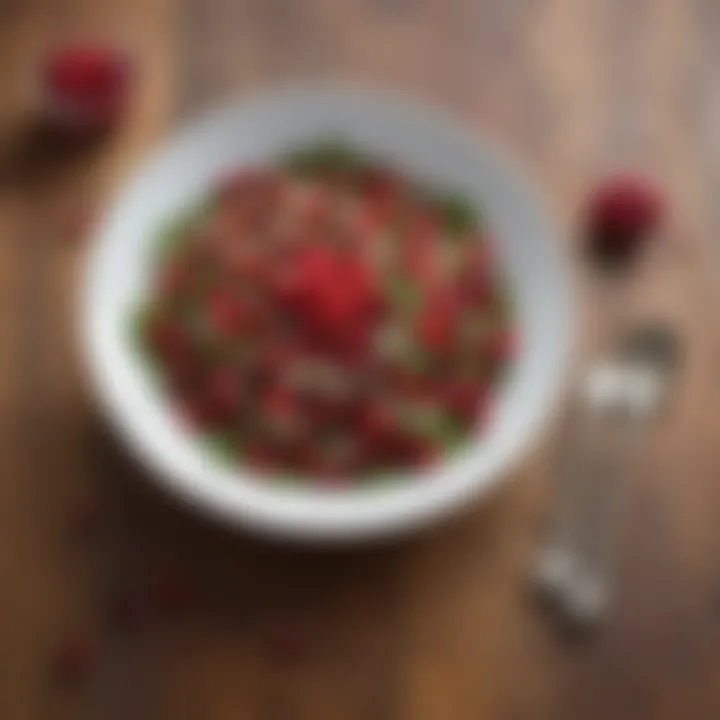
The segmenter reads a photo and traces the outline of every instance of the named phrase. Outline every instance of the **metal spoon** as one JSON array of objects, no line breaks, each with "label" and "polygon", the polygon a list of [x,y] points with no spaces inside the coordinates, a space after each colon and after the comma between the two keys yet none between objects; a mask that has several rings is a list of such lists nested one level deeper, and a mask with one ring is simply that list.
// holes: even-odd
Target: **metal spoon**
[{"label": "metal spoon", "polygon": [[622,336],[611,358],[592,367],[584,378],[580,400],[572,425],[574,436],[569,438],[563,451],[557,495],[548,539],[535,564],[534,577],[536,585],[553,599],[570,619],[583,624],[591,623],[601,617],[608,602],[610,581],[620,527],[651,420],[667,400],[670,384],[678,365],[680,350],[676,336],[666,325],[653,323],[634,327]]}]

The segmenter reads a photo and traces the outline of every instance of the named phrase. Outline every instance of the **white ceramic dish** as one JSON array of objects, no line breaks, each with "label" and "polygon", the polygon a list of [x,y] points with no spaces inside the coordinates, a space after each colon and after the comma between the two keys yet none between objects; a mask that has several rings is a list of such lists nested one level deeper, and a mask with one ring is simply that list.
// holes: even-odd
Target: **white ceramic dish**
[{"label": "white ceramic dish", "polygon": [[[101,224],[88,255],[81,303],[83,344],[96,397],[124,441],[162,487],[220,521],[295,539],[344,540],[374,537],[418,527],[468,503],[471,498],[487,491],[524,449],[550,411],[566,372],[571,336],[569,273],[550,226],[525,186],[487,146],[438,112],[365,91],[333,87],[295,88],[220,110],[172,138],[126,185]],[[223,465],[207,453],[175,420],[128,338],[128,312],[148,288],[148,257],[157,225],[204,194],[215,177],[240,164],[269,160],[288,149],[327,136],[340,136],[425,180],[462,191],[469,198],[482,204],[496,239],[496,251],[513,287],[522,350],[499,401],[494,420],[476,441],[438,468],[377,486],[330,492],[299,486],[274,485]]]}]

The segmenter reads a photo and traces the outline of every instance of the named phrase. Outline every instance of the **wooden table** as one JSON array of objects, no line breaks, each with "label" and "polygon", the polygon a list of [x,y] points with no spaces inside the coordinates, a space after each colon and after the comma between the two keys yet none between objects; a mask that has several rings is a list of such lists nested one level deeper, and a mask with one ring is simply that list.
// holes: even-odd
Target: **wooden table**
[{"label": "wooden table", "polygon": [[[708,296],[709,258],[718,218],[720,157],[717,141],[720,5],[714,0],[91,0],[0,0],[0,571],[0,717],[4,720],[95,717],[128,720],[325,720],[594,720],[715,720],[720,717],[720,624],[715,477],[718,471],[716,326]],[[173,124],[205,106],[277,81],[307,76],[358,79],[399,88],[448,106],[515,154],[540,186],[561,224],[571,231],[577,203],[598,173],[621,160],[656,174],[666,187],[674,208],[669,256],[645,269],[640,300],[677,322],[688,352],[675,409],[658,430],[655,451],[645,465],[628,526],[614,604],[604,626],[592,637],[570,641],[526,593],[527,570],[547,506],[551,433],[499,493],[440,528],[397,544],[339,552],[283,549],[212,529],[160,499],[106,437],[86,398],[73,337],[77,263],[83,248],[82,217],[129,172],[138,158]],[[142,69],[137,95],[125,130],[100,146],[62,150],[31,132],[32,78],[44,50],[60,39],[97,36],[129,44]],[[88,638],[98,648],[98,665],[75,684],[57,679],[57,649],[75,636]],[[130,617],[135,596],[163,599],[139,605],[139,617]]]}]

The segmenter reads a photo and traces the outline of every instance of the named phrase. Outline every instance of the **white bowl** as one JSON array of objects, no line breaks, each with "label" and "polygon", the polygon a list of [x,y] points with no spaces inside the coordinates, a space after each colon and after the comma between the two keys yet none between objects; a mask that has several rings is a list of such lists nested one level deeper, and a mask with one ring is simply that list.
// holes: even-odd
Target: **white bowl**
[{"label": "white bowl", "polygon": [[[293,89],[223,109],[175,136],[127,184],[104,219],[88,254],[82,298],[82,339],[94,388],[103,408],[125,442],[163,488],[221,521],[295,539],[344,540],[373,537],[418,527],[464,505],[493,486],[511,461],[517,458],[550,411],[565,374],[571,339],[569,273],[549,223],[524,185],[488,147],[438,112],[361,90],[325,86]],[[175,419],[128,338],[129,309],[148,291],[148,257],[158,225],[206,193],[213,180],[234,166],[266,160],[305,142],[337,135],[438,186],[456,188],[484,207],[495,239],[496,253],[514,291],[521,352],[500,395],[493,420],[473,442],[437,468],[407,476],[398,476],[384,484],[332,492],[268,482],[213,459]]]}]

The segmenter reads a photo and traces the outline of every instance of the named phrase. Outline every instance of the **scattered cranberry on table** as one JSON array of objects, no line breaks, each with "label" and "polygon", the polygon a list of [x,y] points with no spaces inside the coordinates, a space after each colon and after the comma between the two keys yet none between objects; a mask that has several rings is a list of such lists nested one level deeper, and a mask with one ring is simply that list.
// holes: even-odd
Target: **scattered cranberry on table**
[{"label": "scattered cranberry on table", "polygon": [[98,664],[100,655],[98,645],[94,638],[85,634],[77,634],[64,640],[57,651],[55,663],[58,676],[65,681],[78,681],[86,679]]},{"label": "scattered cranberry on table", "polygon": [[195,605],[197,600],[194,586],[188,578],[178,574],[169,574],[157,578],[150,588],[149,605],[155,612],[166,617],[178,617],[187,614]]},{"label": "scattered cranberry on table", "polygon": [[116,49],[97,45],[71,44],[61,47],[50,53],[43,68],[41,78],[42,108],[45,118],[55,128],[75,134],[93,133],[108,130],[117,123],[126,109],[132,76],[132,65],[128,55]]},{"label": "scattered cranberry on table", "polygon": [[636,174],[625,173],[608,177],[591,195],[587,204],[586,228],[588,248],[593,259],[607,266],[620,267],[632,261],[647,242],[662,221],[665,209],[662,193],[652,180]]}]

